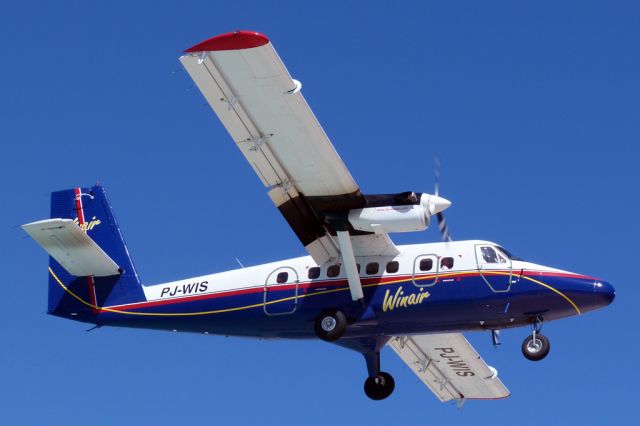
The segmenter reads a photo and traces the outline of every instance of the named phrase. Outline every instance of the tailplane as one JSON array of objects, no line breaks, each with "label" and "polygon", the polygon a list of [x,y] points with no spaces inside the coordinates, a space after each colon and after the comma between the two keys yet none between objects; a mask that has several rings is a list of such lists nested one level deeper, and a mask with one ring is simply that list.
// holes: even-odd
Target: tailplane
[{"label": "tailplane", "polygon": [[53,192],[51,196],[51,219],[23,225],[23,229],[49,253],[49,280],[48,313],[83,321],[94,322],[100,308],[146,300],[136,271],[104,190],[102,186],[97,185],[89,188],[77,188]]}]

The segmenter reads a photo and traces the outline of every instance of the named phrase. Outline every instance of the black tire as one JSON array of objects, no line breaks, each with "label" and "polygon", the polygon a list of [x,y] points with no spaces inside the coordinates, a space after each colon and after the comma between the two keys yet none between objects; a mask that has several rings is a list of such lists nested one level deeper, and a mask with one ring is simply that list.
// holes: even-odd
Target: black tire
[{"label": "black tire", "polygon": [[522,352],[525,357],[529,360],[534,361],[539,361],[545,358],[548,354],[550,350],[550,343],[548,339],[542,334],[536,333],[536,342],[534,343],[532,334],[526,338],[525,338],[522,344]]},{"label": "black tire", "polygon": [[366,395],[373,400],[382,400],[391,395],[395,387],[395,382],[392,376],[388,373],[381,371],[379,377],[368,377],[364,384],[364,390]]},{"label": "black tire", "polygon": [[315,322],[315,332],[319,338],[325,341],[332,342],[338,340],[345,332],[347,325],[347,317],[339,310],[328,310],[322,312],[317,318]]}]

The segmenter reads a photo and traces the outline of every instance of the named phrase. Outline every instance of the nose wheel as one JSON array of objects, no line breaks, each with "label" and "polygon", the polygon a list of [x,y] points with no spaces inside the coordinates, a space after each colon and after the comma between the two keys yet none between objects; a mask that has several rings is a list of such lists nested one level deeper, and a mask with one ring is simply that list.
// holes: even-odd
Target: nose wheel
[{"label": "nose wheel", "polygon": [[538,361],[544,359],[548,354],[550,350],[550,344],[548,339],[543,335],[541,334],[529,335],[523,342],[522,347],[523,355],[529,360],[534,361]]},{"label": "nose wheel", "polygon": [[546,337],[539,332],[541,322],[536,320],[533,325],[533,330],[532,335],[526,337],[522,344],[522,353],[528,360],[535,361],[539,361],[545,358],[548,354],[550,350],[550,343],[547,337]]},{"label": "nose wheel", "polygon": [[383,400],[391,395],[395,387],[395,382],[392,376],[388,373],[380,370],[380,354],[379,349],[387,343],[388,339],[384,339],[375,350],[374,352],[369,352],[363,353],[367,365],[368,377],[364,383],[364,392],[371,400]]}]

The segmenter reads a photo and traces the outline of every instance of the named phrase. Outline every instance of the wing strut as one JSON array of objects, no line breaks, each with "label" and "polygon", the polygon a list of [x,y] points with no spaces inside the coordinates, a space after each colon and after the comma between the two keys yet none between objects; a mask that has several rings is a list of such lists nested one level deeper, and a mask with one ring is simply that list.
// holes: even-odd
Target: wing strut
[{"label": "wing strut", "polygon": [[363,299],[363,292],[357,268],[353,249],[350,238],[349,231],[337,231],[337,237],[342,258],[343,263],[347,276],[350,290],[353,301],[358,301]]}]

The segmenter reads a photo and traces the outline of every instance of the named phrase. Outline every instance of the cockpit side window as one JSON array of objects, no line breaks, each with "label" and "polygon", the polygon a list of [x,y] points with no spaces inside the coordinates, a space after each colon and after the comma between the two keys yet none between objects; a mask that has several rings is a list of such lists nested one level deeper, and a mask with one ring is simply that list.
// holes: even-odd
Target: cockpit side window
[{"label": "cockpit side window", "polygon": [[489,246],[483,246],[479,248],[484,262],[489,263],[504,263],[504,259],[501,259],[493,248]]}]

